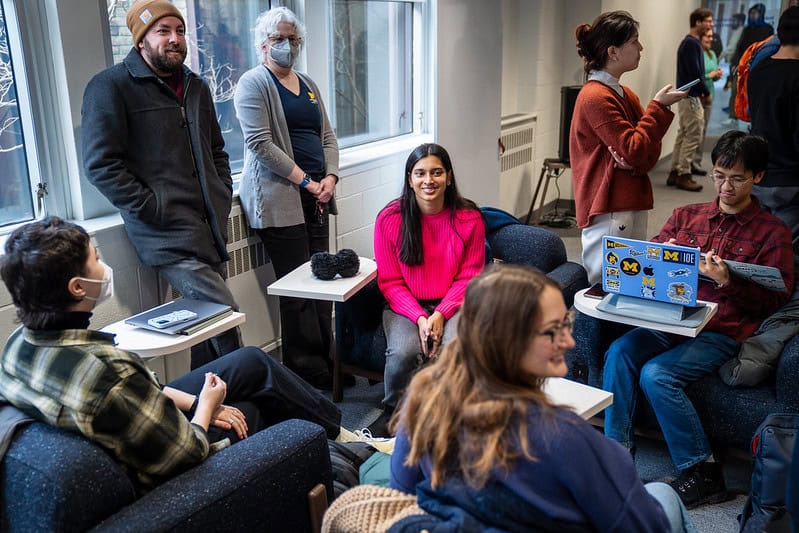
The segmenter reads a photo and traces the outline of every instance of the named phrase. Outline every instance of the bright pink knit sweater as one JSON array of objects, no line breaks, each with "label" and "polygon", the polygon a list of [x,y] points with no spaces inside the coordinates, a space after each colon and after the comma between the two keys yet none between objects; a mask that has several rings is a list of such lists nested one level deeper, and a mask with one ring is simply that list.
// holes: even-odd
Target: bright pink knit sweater
[{"label": "bright pink knit sweater", "polygon": [[448,321],[457,311],[463,303],[466,286],[471,279],[482,271],[485,265],[485,228],[481,213],[473,210],[458,210],[453,224],[450,218],[450,210],[445,210],[435,215],[422,215],[422,231],[423,265],[408,266],[399,260],[401,215],[398,201],[393,201],[379,213],[375,223],[374,240],[375,259],[378,267],[378,284],[392,310],[415,323],[420,316],[429,316],[418,301],[442,299],[436,308]]}]

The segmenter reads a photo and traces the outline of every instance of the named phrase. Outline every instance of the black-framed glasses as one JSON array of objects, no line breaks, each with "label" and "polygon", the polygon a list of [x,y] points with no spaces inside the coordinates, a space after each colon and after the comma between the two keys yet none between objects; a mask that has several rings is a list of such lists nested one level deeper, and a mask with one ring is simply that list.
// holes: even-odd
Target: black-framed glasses
[{"label": "black-framed glasses", "polygon": [[728,176],[716,171],[713,171],[710,176],[716,185],[722,185],[725,181],[729,183],[733,188],[737,189],[743,187],[753,177],[746,177],[739,175],[734,175]]},{"label": "black-framed glasses", "polygon": [[574,311],[569,311],[561,322],[545,330],[535,333],[540,336],[549,336],[553,344],[557,338],[562,338],[565,334],[565,332],[572,333],[576,315]]}]

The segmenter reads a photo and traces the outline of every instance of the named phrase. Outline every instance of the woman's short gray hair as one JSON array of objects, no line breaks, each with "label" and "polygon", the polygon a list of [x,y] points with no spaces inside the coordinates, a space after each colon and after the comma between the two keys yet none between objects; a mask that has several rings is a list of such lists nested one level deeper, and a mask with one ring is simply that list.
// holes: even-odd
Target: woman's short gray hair
[{"label": "woman's short gray hair", "polygon": [[297,38],[301,44],[304,42],[305,34],[305,26],[289,8],[280,5],[260,14],[257,19],[253,29],[254,35],[254,45],[259,56],[262,62],[266,60],[265,51],[261,48],[268,40],[270,35],[278,32],[278,25],[283,22],[293,25]]}]

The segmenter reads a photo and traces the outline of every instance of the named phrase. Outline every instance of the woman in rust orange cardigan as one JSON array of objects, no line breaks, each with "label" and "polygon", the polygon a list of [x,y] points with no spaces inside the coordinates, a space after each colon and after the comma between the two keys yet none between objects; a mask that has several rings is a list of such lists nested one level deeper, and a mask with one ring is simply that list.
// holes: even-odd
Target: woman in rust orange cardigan
[{"label": "woman in rust orange cardigan", "polygon": [[603,234],[646,240],[647,213],[653,206],[652,186],[647,174],[657,162],[661,152],[661,142],[674,116],[668,106],[683,98],[687,93],[674,91],[669,84],[659,91],[644,110],[637,95],[619,83],[621,75],[638,67],[643,47],[639,41],[638,22],[627,12],[615,11],[601,14],[592,25],[582,24],[576,30],[578,53],[584,59],[587,81],[577,97],[570,132],[570,154],[578,225],[582,230],[582,260],[591,284],[601,280],[601,244]]}]

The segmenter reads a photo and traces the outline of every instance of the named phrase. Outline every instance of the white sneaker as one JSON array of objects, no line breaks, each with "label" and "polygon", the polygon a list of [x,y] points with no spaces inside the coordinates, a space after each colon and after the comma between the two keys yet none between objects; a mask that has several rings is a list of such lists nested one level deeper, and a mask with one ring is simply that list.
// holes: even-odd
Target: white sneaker
[{"label": "white sneaker", "polygon": [[335,440],[339,442],[366,442],[379,451],[390,455],[393,451],[395,442],[395,438],[383,438],[373,437],[367,428],[362,429],[352,432],[343,427],[340,427],[340,432],[338,436]]},{"label": "white sneaker", "polygon": [[725,127],[738,127],[738,120],[734,118],[729,118],[722,121],[721,120],[721,125]]}]

